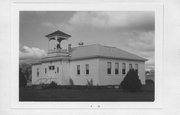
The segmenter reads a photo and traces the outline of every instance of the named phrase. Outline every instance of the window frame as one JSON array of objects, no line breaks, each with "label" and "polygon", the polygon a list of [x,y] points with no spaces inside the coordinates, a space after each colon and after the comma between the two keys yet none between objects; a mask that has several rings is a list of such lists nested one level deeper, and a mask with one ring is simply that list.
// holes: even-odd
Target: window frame
[{"label": "window frame", "polygon": [[80,73],[80,65],[77,65],[77,75],[80,75],[81,71]]},{"label": "window frame", "polygon": [[55,70],[55,66],[49,66],[49,70]]},{"label": "window frame", "polygon": [[37,77],[39,77],[39,68],[37,68]]},{"label": "window frame", "polygon": [[139,65],[137,64],[135,64],[135,70],[138,74],[139,69]]},{"label": "window frame", "polygon": [[119,73],[119,63],[117,61],[115,64],[115,75],[118,75]]},{"label": "window frame", "polygon": [[57,67],[57,73],[59,73],[59,67]]},{"label": "window frame", "polygon": [[112,74],[111,69],[112,71],[112,63],[111,62],[107,62],[107,73],[108,75]]},{"label": "window frame", "polygon": [[47,68],[45,68],[45,75],[47,72]]},{"label": "window frame", "polygon": [[122,63],[122,74],[125,75],[126,73],[126,63]]},{"label": "window frame", "polygon": [[52,66],[52,70],[55,70],[55,66]]},{"label": "window frame", "polygon": [[85,65],[86,69],[86,75],[89,75],[89,64],[87,64]]},{"label": "window frame", "polygon": [[131,64],[129,64],[129,70],[133,69],[133,65]]}]

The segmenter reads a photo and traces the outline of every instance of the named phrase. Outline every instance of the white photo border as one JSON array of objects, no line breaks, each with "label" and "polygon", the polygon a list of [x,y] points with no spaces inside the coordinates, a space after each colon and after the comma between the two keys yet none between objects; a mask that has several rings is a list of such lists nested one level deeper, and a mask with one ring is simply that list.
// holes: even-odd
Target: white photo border
[{"label": "white photo border", "polygon": [[[12,78],[11,83],[12,86],[11,91],[12,89],[11,102],[11,108],[35,108],[39,109],[48,108],[54,109],[58,108],[69,109],[73,108],[86,109],[92,108],[97,109],[101,108],[105,109],[112,108],[120,108],[124,109],[129,108],[129,109],[136,108],[162,108],[162,87],[163,65],[163,12],[163,4],[159,3],[124,3],[81,3],[83,4],[77,3],[72,3],[70,4],[66,3],[60,4],[62,3],[50,4],[38,4],[34,3],[30,4],[22,3],[12,3],[11,16],[11,63],[12,70],[11,74]],[[154,11],[155,13],[155,101],[153,102],[19,102],[19,84],[18,75],[19,69],[18,71],[19,63],[19,11]]]}]

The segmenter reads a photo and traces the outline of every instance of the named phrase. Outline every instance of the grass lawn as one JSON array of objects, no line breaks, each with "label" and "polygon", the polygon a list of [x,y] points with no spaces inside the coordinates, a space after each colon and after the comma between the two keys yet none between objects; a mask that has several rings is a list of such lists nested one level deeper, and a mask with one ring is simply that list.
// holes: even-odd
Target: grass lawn
[{"label": "grass lawn", "polygon": [[110,88],[106,89],[68,89],[45,89],[27,88],[20,88],[19,93],[19,100],[22,101],[154,101],[154,90],[152,89],[146,88],[148,87],[143,86],[141,91],[137,92],[125,92],[121,89],[114,89]]}]

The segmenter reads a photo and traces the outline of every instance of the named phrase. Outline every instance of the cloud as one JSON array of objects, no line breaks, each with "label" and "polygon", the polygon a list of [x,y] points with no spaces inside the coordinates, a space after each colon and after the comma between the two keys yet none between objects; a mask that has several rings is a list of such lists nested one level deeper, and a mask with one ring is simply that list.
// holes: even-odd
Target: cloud
[{"label": "cloud", "polygon": [[[155,19],[154,12],[148,11],[130,11],[125,12],[123,11],[113,11],[109,12],[101,11],[97,12],[97,11],[82,11],[78,12],[74,12],[72,16],[69,17],[66,21],[57,23],[53,22],[45,22],[42,24],[46,27],[53,29],[58,29],[68,31],[73,31],[78,32],[75,34],[79,35],[82,34],[83,36],[82,30],[87,30],[93,34],[89,34],[88,38],[92,37],[91,42],[97,42],[96,38],[103,43],[110,43],[117,46],[118,47],[148,59],[147,64],[149,66],[153,67],[154,65],[154,54],[155,48],[154,43],[155,39],[154,38],[155,30],[154,25],[155,27]],[[105,37],[99,38],[96,36],[100,34],[97,32],[101,30],[100,32],[107,32],[104,34],[110,34],[106,36]],[[110,35],[116,32],[117,32],[116,35],[113,34],[111,40],[110,42],[108,42]],[[94,28],[89,31],[88,28]],[[115,43],[111,42],[116,39]],[[96,33],[94,31],[95,29]]]},{"label": "cloud", "polygon": [[57,24],[50,22],[42,22],[41,25],[45,27],[50,28],[52,30],[58,30],[58,29],[62,30],[66,30],[71,31],[75,29],[72,27],[73,26],[67,23],[55,23]]},{"label": "cloud", "polygon": [[80,11],[82,12],[76,12],[69,20],[69,24],[70,24],[74,26],[90,26],[102,28],[113,28],[111,27],[120,28],[133,29],[148,30],[154,30],[154,12],[122,12],[118,11],[106,12],[103,11],[99,12],[92,12],[94,11],[89,12],[85,11],[87,12]]},{"label": "cloud", "polygon": [[127,32],[129,33],[125,33],[129,35],[126,42],[125,43],[123,47],[127,50],[147,59],[149,60],[146,62],[148,67],[154,67],[154,53],[155,49],[154,42],[154,32],[130,32],[132,33]]},{"label": "cloud", "polygon": [[60,28],[66,30],[71,30],[69,31],[80,29],[80,27],[88,27],[105,28],[103,29],[112,28],[119,28],[127,30],[133,30],[150,31],[154,31],[155,21],[154,16],[154,12],[150,11],[143,11],[145,12],[140,11],[130,12],[129,10],[128,12],[122,11],[80,11],[78,12],[74,12],[74,14],[66,21],[59,23],[46,22],[42,22],[42,25],[49,28],[53,29],[57,29]]},{"label": "cloud", "polygon": [[132,32],[131,34],[130,32],[130,37],[127,43],[127,44],[130,48],[143,51],[148,52],[154,52],[154,32]]},{"label": "cloud", "polygon": [[56,26],[50,22],[42,22],[42,25],[46,27],[53,28]]},{"label": "cloud", "polygon": [[44,50],[37,48],[31,47],[33,48],[31,48],[27,46],[21,46],[20,44],[19,55],[20,59],[32,59],[41,58],[45,56],[46,56],[46,52]]}]

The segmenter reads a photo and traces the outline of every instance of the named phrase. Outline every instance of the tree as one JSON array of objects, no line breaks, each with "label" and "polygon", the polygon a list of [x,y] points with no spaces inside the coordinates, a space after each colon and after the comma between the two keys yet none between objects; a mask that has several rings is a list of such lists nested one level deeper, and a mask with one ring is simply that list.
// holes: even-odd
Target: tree
[{"label": "tree", "polygon": [[87,86],[93,86],[93,80],[92,77],[90,81],[87,79]]},{"label": "tree", "polygon": [[32,72],[31,65],[26,63],[20,63],[20,65],[19,65],[23,73],[25,78],[26,78],[27,81],[31,81],[32,79],[32,75],[31,74]]},{"label": "tree", "polygon": [[69,82],[72,87],[74,84],[74,82],[72,78],[71,79],[70,77]]},{"label": "tree", "polygon": [[26,78],[25,77],[24,73],[23,73],[21,68],[19,68],[19,87],[21,88],[26,86],[27,82]]},{"label": "tree", "polygon": [[54,89],[58,87],[57,83],[53,81],[49,84],[48,84],[47,88],[50,89]]},{"label": "tree", "polygon": [[137,71],[133,70],[135,69],[130,69],[129,71],[123,80],[120,85],[122,88],[123,89],[129,91],[139,91],[142,85],[138,75]]}]

